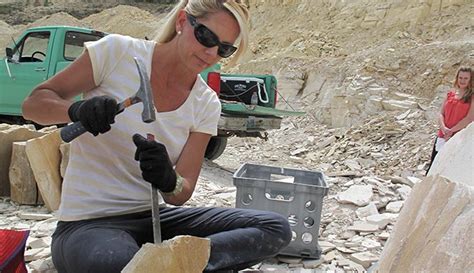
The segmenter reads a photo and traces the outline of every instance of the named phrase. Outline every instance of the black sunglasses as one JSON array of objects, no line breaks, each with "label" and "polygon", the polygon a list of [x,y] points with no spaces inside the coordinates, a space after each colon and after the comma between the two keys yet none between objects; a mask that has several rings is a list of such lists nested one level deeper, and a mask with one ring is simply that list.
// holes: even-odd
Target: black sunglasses
[{"label": "black sunglasses", "polygon": [[194,34],[197,41],[204,46],[210,48],[218,45],[218,51],[217,53],[220,57],[225,58],[230,57],[238,48],[228,43],[220,42],[218,36],[213,32],[205,26],[197,22],[197,18],[187,13],[187,19],[189,20],[190,24],[194,29]]}]

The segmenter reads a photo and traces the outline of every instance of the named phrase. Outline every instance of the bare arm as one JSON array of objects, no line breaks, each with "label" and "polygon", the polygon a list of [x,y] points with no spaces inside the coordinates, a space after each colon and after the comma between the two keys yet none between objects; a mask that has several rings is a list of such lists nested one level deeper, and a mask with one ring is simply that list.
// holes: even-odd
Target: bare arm
[{"label": "bare arm", "polygon": [[69,107],[72,103],[71,99],[80,94],[91,90],[96,86],[93,77],[93,73],[91,61],[88,52],[84,51],[76,60],[65,69],[36,87],[23,103],[22,108],[24,118],[35,122],[44,125],[64,123],[71,122],[67,112]]},{"label": "bare arm", "polygon": [[446,134],[448,130],[444,122],[444,118],[445,106],[447,98],[446,97],[443,101],[440,112],[438,117],[438,121],[439,127],[443,133],[444,134]]},{"label": "bare arm", "polygon": [[170,204],[177,205],[181,205],[190,199],[195,188],[200,172],[204,158],[204,155],[206,148],[211,136],[208,134],[200,133],[191,133],[179,158],[175,169],[178,174],[184,178],[182,192],[174,196],[164,196],[165,201]]}]

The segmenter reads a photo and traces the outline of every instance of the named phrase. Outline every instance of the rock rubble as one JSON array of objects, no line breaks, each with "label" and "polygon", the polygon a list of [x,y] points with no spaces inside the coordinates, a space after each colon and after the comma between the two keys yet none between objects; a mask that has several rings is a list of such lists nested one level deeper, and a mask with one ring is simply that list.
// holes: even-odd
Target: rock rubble
[{"label": "rock rubble", "polygon": [[[306,272],[301,270],[314,270],[309,272],[325,272],[329,270],[353,270],[357,272],[364,272],[371,264],[377,260],[395,222],[397,214],[385,212],[385,207],[377,208],[375,204],[389,203],[389,201],[381,201],[374,187],[371,202],[367,206],[342,203],[338,201],[336,195],[330,196],[325,202],[321,222],[319,243],[322,249],[322,257],[318,260],[279,256],[253,267],[261,272],[271,272],[280,268],[286,272]],[[25,254],[30,272],[56,272],[52,264],[50,248],[52,234],[58,220],[42,206],[20,206],[13,203],[7,198],[0,198],[0,205],[1,210],[0,219],[0,228],[21,229],[31,229]],[[235,202],[235,187],[214,183],[202,177],[192,198],[186,205],[191,206],[214,206],[233,207]],[[347,184],[346,177],[330,178],[331,184]],[[390,190],[391,195],[390,202],[403,202],[395,190]],[[361,213],[359,210],[369,207],[366,213]]]}]

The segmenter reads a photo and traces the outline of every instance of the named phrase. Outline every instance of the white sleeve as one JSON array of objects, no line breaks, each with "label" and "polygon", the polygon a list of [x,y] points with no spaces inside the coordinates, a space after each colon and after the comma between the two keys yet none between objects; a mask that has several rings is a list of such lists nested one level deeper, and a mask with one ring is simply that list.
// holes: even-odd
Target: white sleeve
[{"label": "white sleeve", "polygon": [[98,87],[106,77],[111,73],[118,62],[123,56],[127,51],[128,48],[131,43],[126,42],[128,41],[126,36],[119,35],[115,34],[111,34],[102,38],[97,41],[90,42],[86,42],[85,46],[89,54],[92,65],[94,81]]},{"label": "white sleeve", "polygon": [[214,94],[210,98],[207,104],[203,106],[204,108],[199,117],[200,119],[197,124],[197,127],[192,131],[199,132],[209,134],[213,136],[217,135],[217,127],[221,112],[221,103],[213,91]]}]

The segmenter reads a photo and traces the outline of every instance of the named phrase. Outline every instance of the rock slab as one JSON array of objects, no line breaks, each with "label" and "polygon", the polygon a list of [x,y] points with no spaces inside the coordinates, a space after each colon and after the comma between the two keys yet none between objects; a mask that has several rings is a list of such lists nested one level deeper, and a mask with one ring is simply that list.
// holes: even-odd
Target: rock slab
[{"label": "rock slab", "polygon": [[474,253],[472,249],[474,242],[474,237],[470,236],[474,222],[473,188],[464,184],[452,182],[445,178],[438,176],[430,176],[415,186],[410,196],[406,202],[393,231],[382,253],[379,264],[378,272],[467,272],[474,267]]},{"label": "rock slab", "polygon": [[54,211],[59,208],[61,193],[62,180],[60,174],[60,165],[61,159],[60,148],[61,141],[58,130],[44,136],[29,140],[26,143],[26,153],[29,161],[40,192],[46,206],[50,211]]},{"label": "rock slab", "polygon": [[4,125],[0,131],[0,196],[10,196],[10,189],[9,170],[11,162],[12,148],[13,142],[24,141],[44,135],[44,133],[38,132],[31,128],[27,126],[9,125]]},{"label": "rock slab", "polygon": [[156,273],[160,272],[175,273],[202,273],[207,264],[210,254],[210,240],[205,238],[200,238],[192,236],[178,236],[159,244],[155,244],[147,243],[137,252],[133,258],[122,271],[122,273]]}]

